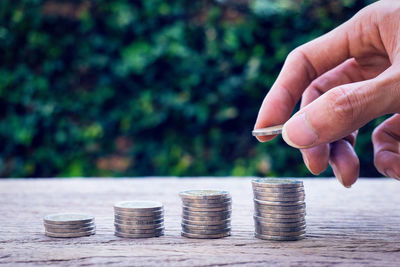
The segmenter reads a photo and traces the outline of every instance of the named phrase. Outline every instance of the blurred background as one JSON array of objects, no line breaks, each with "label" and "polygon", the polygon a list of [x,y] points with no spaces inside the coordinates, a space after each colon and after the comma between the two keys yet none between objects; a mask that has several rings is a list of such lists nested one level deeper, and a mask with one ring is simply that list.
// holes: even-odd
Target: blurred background
[{"label": "blurred background", "polygon": [[[372,1],[368,0],[213,0],[186,1],[182,0],[155,0],[139,1],[117,0],[79,1],[1,0],[0,5],[0,177],[136,176],[166,175],[187,176],[251,176],[311,176],[302,162],[300,152],[286,145],[280,137],[268,143],[258,143],[251,133],[262,100],[275,79],[288,53],[294,48],[336,27]],[[356,147],[361,163],[361,176],[379,176],[373,165],[373,154],[370,135],[378,120],[361,129]],[[328,169],[322,176],[332,175]]]}]

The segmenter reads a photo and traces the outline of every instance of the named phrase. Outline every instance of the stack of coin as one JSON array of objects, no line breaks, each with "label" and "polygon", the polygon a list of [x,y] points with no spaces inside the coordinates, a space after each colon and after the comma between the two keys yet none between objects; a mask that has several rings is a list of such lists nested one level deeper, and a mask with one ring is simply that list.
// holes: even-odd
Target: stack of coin
[{"label": "stack of coin", "polygon": [[232,203],[230,194],[226,191],[212,190],[191,190],[189,191],[184,191],[179,194],[181,198],[183,206],[182,219],[182,236],[190,238],[209,239],[226,237],[230,235],[231,231],[231,221]]},{"label": "stack of coin", "polygon": [[287,179],[259,178],[252,180],[252,184],[254,196],[254,202],[255,212],[254,216],[255,230],[255,236],[261,239],[283,241],[291,241],[303,239],[306,231],[305,213],[305,196],[303,182]]},{"label": "stack of coin", "polygon": [[115,235],[119,237],[128,238],[143,238],[158,237],[164,235],[164,211],[162,202],[150,201],[123,201],[114,205],[114,217]]},{"label": "stack of coin", "polygon": [[95,226],[94,217],[90,215],[85,214],[69,213],[62,213],[58,214],[52,214],[44,217],[45,236],[63,238],[78,237],[87,236],[95,234]]}]

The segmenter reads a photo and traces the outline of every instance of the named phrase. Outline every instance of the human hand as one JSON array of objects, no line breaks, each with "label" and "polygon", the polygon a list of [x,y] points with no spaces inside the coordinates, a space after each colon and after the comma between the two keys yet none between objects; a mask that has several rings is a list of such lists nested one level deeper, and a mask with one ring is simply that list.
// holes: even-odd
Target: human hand
[{"label": "human hand", "polygon": [[[349,187],[357,180],[359,172],[359,161],[353,147],[355,143],[358,129],[373,119],[386,114],[400,113],[400,1],[390,0],[381,0],[363,9],[351,19],[332,31],[316,39],[297,48],[289,54],[279,76],[262,103],[255,126],[256,129],[285,123],[282,134],[284,140],[290,145],[301,150],[306,167],[315,175],[324,171],[329,163],[338,179],[344,186]],[[375,129],[372,140],[374,145],[374,164],[381,174],[400,179],[400,115],[395,115]],[[302,96],[301,109],[290,119],[292,111]],[[258,137],[259,141],[270,141],[273,137]]]}]

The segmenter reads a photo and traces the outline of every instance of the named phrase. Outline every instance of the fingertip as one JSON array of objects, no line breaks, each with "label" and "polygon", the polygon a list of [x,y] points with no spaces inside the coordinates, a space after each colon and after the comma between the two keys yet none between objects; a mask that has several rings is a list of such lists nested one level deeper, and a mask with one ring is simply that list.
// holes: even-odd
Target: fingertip
[{"label": "fingertip", "polygon": [[344,140],[340,140],[331,144],[331,152],[329,164],[330,164],[335,175],[342,185],[346,187],[346,188],[350,188],[356,181],[359,175],[359,171],[360,165],[359,160],[354,150],[354,149],[350,143]]},{"label": "fingertip", "polygon": [[310,126],[306,119],[306,113],[299,113],[301,114],[296,114],[284,124],[282,131],[282,136],[286,143],[291,146],[299,149],[306,148],[313,146],[318,139],[318,135],[315,132]]},{"label": "fingertip", "polygon": [[329,145],[325,144],[323,145],[319,145],[319,146],[307,149],[303,149],[301,150],[304,162],[311,173],[315,175],[318,175],[324,171],[325,171],[328,165],[329,157]]},{"label": "fingertip", "polygon": [[372,135],[372,139],[374,148],[374,164],[377,169],[382,175],[394,178],[399,180],[400,174],[400,168],[399,161],[400,163],[399,146],[400,120],[400,115],[396,114],[386,120],[375,129]]},{"label": "fingertip", "polygon": [[317,171],[310,165],[310,161],[308,160],[307,156],[303,154],[303,160],[307,168],[312,174],[316,176],[320,174],[322,172]]},{"label": "fingertip", "polygon": [[388,177],[393,178],[397,180],[400,180],[400,176],[393,170],[392,169],[389,169],[385,170],[385,175]]},{"label": "fingertip", "polygon": [[277,136],[275,135],[271,136],[256,136],[256,139],[260,142],[267,142],[275,138]]},{"label": "fingertip", "polygon": [[338,168],[336,164],[332,161],[329,162],[329,163],[332,169],[335,176],[340,183],[344,186],[348,188],[343,182],[343,179],[341,173]]}]

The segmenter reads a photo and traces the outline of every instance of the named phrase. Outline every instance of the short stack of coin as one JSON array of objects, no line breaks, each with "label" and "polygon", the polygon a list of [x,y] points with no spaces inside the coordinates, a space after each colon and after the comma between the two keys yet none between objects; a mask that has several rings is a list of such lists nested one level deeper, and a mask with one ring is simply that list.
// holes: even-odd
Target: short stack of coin
[{"label": "short stack of coin", "polygon": [[44,217],[45,235],[52,237],[65,238],[80,237],[85,236],[94,235],[96,230],[95,224],[93,216],[85,214],[69,213],[61,213],[57,214],[52,214]]},{"label": "short stack of coin", "polygon": [[119,237],[128,238],[143,238],[158,237],[164,235],[164,210],[162,202],[150,201],[123,201],[114,205],[114,217],[115,235]]},{"label": "short stack of coin", "polygon": [[252,180],[252,184],[254,196],[254,204],[255,212],[254,216],[255,230],[255,236],[261,239],[281,241],[291,241],[303,239],[306,231],[305,213],[305,196],[303,182],[288,179],[258,178]]},{"label": "short stack of coin", "polygon": [[190,190],[188,191],[184,191],[179,194],[181,198],[183,206],[182,217],[182,236],[190,238],[209,239],[226,237],[230,235],[231,231],[231,224],[232,202],[230,194],[226,191],[214,190]]}]

